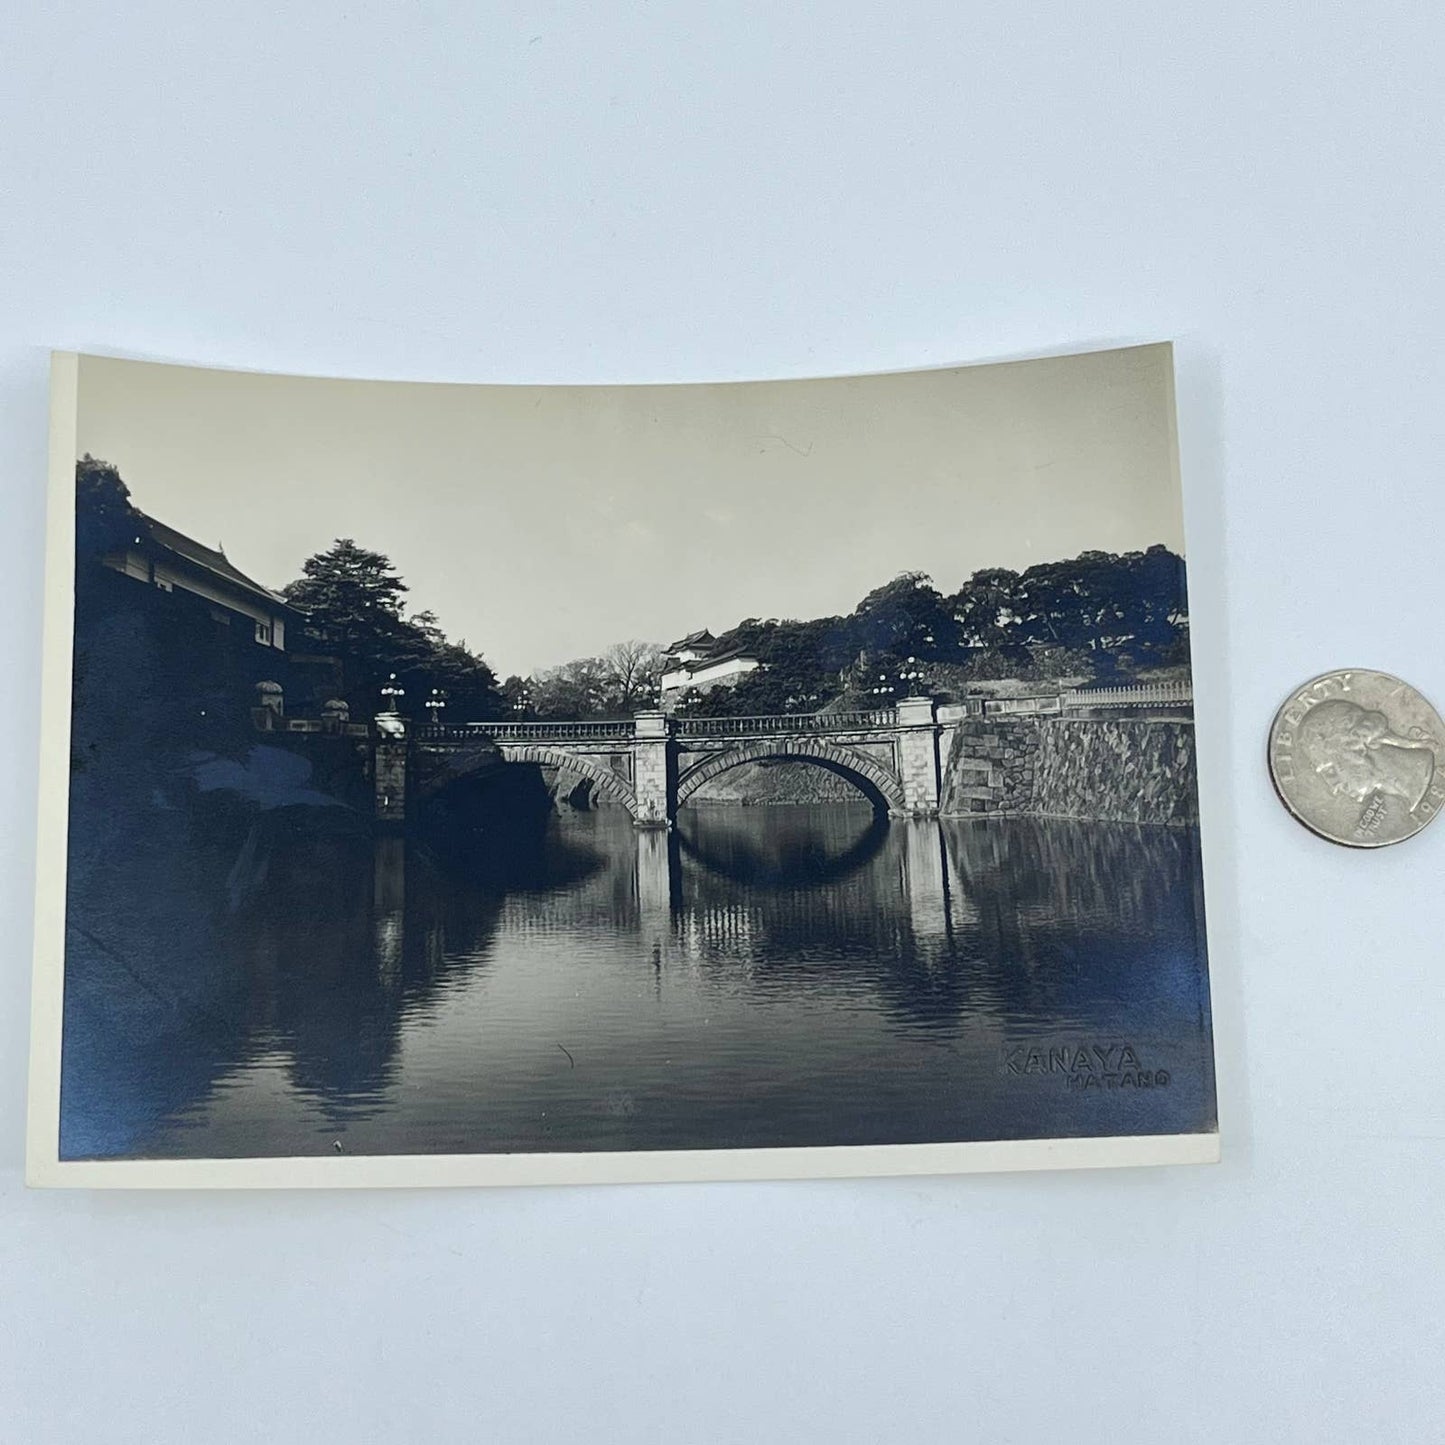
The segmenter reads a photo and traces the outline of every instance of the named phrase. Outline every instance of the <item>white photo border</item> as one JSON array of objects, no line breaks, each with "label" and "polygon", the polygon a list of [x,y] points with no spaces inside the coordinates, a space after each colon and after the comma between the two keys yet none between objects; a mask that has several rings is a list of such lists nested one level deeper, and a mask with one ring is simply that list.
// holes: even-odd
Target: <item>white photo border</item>
[{"label": "white photo border", "polygon": [[[34,1187],[162,1189],[388,1188],[774,1180],[1109,1168],[1214,1163],[1220,1159],[1218,1128],[1200,1133],[850,1146],[549,1153],[268,1157],[176,1160],[60,1160],[59,1142],[74,604],[74,487],[80,354],[56,351],[52,353],[44,596],[37,858],[26,1170],[26,1183]],[[1171,358],[1171,428],[1175,424]],[[1174,484],[1180,485],[1176,445]]]}]

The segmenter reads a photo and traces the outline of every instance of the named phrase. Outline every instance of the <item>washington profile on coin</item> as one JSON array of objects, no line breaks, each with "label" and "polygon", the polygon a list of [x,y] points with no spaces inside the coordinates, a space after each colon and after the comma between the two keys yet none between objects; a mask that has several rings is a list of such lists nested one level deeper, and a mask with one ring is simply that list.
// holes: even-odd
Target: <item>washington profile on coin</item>
[{"label": "washington profile on coin", "polygon": [[1402,841],[1425,828],[1445,802],[1445,721],[1418,691],[1392,675],[1370,670],[1340,670],[1320,675],[1296,689],[1279,709],[1270,732],[1268,759],[1273,782],[1285,806],[1306,828],[1331,841],[1352,847],[1378,847]]}]

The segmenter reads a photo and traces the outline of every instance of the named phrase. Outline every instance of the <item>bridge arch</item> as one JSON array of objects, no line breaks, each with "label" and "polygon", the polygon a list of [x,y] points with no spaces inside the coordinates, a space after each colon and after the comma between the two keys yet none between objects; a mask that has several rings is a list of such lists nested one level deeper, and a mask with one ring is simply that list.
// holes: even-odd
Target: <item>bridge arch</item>
[{"label": "bridge arch", "polygon": [[679,807],[689,800],[705,782],[744,763],[775,760],[807,762],[823,767],[848,780],[877,806],[889,812],[904,813],[907,809],[901,785],[896,776],[874,758],[842,744],[805,737],[784,737],[747,742],[710,756],[697,763],[679,777],[675,801]]},{"label": "bridge arch", "polygon": [[452,785],[469,778],[482,777],[496,770],[498,752],[503,763],[533,764],[564,769],[587,778],[602,793],[625,808],[635,821],[637,814],[636,796],[629,784],[609,767],[595,758],[542,744],[502,742],[469,760],[434,779],[422,791],[422,799],[434,797]]},{"label": "bridge arch", "polygon": [[607,765],[589,756],[541,744],[519,744],[503,743],[498,745],[506,763],[528,763],[565,769],[587,778],[604,794],[625,808],[635,821],[637,814],[636,796],[631,786]]}]

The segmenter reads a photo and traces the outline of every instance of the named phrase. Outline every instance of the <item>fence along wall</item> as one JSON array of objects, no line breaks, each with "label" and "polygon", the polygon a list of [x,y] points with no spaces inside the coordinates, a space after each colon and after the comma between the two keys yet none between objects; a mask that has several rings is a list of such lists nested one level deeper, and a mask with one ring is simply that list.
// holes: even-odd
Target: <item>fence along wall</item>
[{"label": "fence along wall", "polygon": [[960,703],[941,705],[937,712],[938,720],[948,724],[965,717],[988,717],[1015,715],[1063,715],[1089,713],[1101,710],[1148,708],[1151,712],[1161,711],[1171,715],[1192,713],[1192,684],[1188,679],[1123,686],[1065,690],[1061,692],[998,698],[970,697]]}]

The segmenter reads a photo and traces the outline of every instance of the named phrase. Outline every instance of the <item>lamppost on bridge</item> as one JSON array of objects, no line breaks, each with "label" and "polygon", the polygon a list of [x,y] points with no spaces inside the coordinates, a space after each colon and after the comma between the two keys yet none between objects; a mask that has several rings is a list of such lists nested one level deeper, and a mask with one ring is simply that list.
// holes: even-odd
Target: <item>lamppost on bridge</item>
[{"label": "lamppost on bridge", "polygon": [[389,674],[388,682],[381,687],[380,692],[383,699],[383,712],[394,714],[399,711],[399,699],[405,695],[405,690],[398,683],[394,672]]},{"label": "lamppost on bridge", "polygon": [[428,713],[432,727],[440,725],[441,713],[447,705],[446,699],[448,695],[443,690],[433,687],[424,705]]},{"label": "lamppost on bridge", "polygon": [[893,696],[897,690],[890,682],[886,673],[879,673],[879,682],[868,691],[876,698],[880,706],[889,698]]},{"label": "lamppost on bridge", "polygon": [[918,684],[922,681],[924,674],[915,657],[909,656],[905,668],[899,673],[899,681],[903,685],[905,696],[918,696],[919,689]]}]

